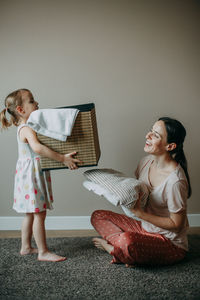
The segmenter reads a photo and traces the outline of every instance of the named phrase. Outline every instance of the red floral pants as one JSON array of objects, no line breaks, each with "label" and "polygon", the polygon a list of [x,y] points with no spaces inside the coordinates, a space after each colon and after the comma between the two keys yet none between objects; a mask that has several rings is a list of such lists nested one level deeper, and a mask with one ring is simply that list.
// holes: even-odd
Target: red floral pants
[{"label": "red floral pants", "polygon": [[105,210],[98,210],[93,212],[91,219],[91,223],[98,233],[110,244],[115,247],[111,253],[113,257],[113,263],[137,264],[161,265],[172,264],[183,259],[186,253],[185,250],[175,245],[168,239],[162,235],[145,231],[141,226],[141,222],[124,215]]}]

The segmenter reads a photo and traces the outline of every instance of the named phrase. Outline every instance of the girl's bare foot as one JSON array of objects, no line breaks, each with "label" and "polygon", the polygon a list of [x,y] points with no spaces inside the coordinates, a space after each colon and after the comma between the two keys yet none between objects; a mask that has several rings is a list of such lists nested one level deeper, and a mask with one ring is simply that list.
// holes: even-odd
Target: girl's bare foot
[{"label": "girl's bare foot", "polygon": [[49,252],[45,252],[43,253],[39,253],[38,258],[39,261],[47,261],[56,262],[63,261],[67,259],[66,257],[63,257],[53,253]]},{"label": "girl's bare foot", "polygon": [[109,243],[105,240],[100,238],[93,238],[93,240],[94,246],[102,250],[106,251],[110,254],[112,251],[114,247],[112,245],[108,244]]},{"label": "girl's bare foot", "polygon": [[21,249],[20,252],[21,255],[26,255],[38,253],[38,249],[36,248],[34,248],[30,247],[32,248]]}]

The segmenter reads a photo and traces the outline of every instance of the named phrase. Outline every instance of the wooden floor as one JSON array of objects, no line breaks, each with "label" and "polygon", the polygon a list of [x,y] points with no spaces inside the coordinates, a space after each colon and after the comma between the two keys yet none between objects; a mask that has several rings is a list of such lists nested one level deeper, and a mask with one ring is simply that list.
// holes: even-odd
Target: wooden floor
[{"label": "wooden floor", "polygon": [[[46,232],[46,236],[49,237],[75,237],[92,236],[98,236],[98,233],[94,230],[47,230]],[[19,231],[14,231],[11,230],[7,231],[0,231],[0,238],[16,238],[21,237],[21,232]]]},{"label": "wooden floor", "polygon": [[[75,237],[94,236],[98,236],[98,233],[94,230],[50,230],[48,231],[47,229],[47,237]],[[21,235],[20,231],[0,231],[0,238],[17,238],[21,236]],[[193,227],[189,229],[189,234],[200,234],[200,227]]]}]

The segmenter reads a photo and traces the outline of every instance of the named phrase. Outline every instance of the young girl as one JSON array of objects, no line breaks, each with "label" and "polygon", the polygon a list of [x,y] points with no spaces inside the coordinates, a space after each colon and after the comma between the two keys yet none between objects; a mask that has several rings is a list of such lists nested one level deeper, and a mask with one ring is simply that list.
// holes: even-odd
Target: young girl
[{"label": "young girl", "polygon": [[[0,114],[0,119],[3,130],[12,125],[18,126],[17,135],[19,157],[17,162],[15,178],[14,197],[14,203],[13,208],[20,213],[26,213],[22,226],[21,238],[22,238],[20,254],[23,255],[35,253],[38,253],[38,260],[43,261],[53,261],[53,262],[66,260],[66,257],[59,256],[53,253],[48,250],[46,242],[45,227],[46,209],[52,209],[52,203],[53,201],[51,185],[51,179],[49,171],[42,172],[40,164],[40,155],[53,159],[62,163],[67,166],[72,170],[77,168],[76,163],[81,162],[77,159],[74,159],[75,152],[63,155],[53,151],[39,142],[36,133],[26,125],[27,120],[32,112],[38,109],[38,104],[34,99],[32,93],[26,89],[19,89],[8,95],[5,100],[5,108]],[[32,248],[31,244],[32,232],[38,249]],[[7,112],[10,116],[10,120],[7,119]]]}]

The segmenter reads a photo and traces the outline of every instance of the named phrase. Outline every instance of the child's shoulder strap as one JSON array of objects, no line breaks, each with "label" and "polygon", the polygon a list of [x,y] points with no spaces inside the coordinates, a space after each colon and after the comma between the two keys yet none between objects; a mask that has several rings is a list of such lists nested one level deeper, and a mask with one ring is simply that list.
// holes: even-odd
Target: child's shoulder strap
[{"label": "child's shoulder strap", "polygon": [[24,127],[28,127],[28,125],[26,124],[22,124],[18,126],[17,131],[17,137],[19,137],[19,133],[22,128]]}]

